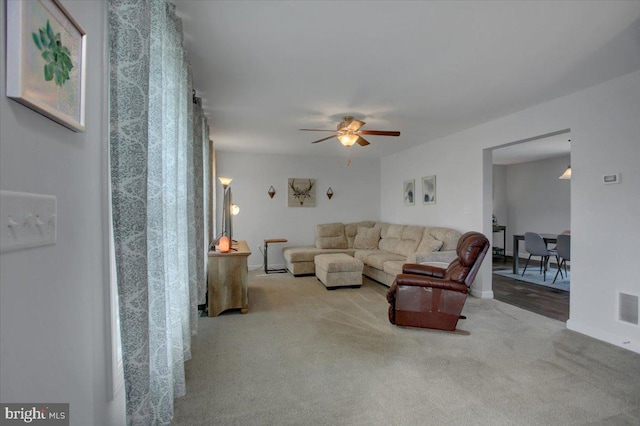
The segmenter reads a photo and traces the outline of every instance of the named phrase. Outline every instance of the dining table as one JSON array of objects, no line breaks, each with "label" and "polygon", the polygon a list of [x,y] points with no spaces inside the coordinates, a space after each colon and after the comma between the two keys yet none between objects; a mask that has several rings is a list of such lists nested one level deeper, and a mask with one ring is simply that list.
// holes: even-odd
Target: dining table
[{"label": "dining table", "polygon": [[[513,274],[518,274],[519,268],[519,242],[524,240],[524,234],[513,234]],[[546,244],[552,244],[557,243],[557,234],[541,233],[542,238]]]}]

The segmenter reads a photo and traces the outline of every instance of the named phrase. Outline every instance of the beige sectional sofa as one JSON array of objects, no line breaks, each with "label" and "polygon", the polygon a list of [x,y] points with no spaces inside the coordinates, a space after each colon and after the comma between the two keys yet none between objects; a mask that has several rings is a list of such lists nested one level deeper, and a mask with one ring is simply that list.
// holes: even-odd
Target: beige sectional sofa
[{"label": "beige sectional sofa", "polygon": [[345,253],[361,260],[364,264],[363,275],[389,286],[393,283],[396,275],[401,273],[403,263],[450,262],[456,257],[455,248],[462,233],[450,228],[393,224],[369,221],[364,221],[348,224],[336,223],[316,225],[316,246],[288,247],[283,250],[287,268],[294,276],[315,274],[314,259],[316,255],[331,253]]}]

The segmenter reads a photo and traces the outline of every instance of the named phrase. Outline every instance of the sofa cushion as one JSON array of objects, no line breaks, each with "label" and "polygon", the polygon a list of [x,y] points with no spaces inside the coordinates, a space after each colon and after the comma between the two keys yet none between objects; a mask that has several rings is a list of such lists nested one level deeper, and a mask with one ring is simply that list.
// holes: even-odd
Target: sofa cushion
[{"label": "sofa cushion", "polygon": [[365,262],[368,256],[374,253],[380,252],[380,250],[376,249],[370,250],[364,249],[360,249],[362,250],[356,250],[354,254],[354,258],[358,259],[366,263],[367,262]]},{"label": "sofa cushion", "polygon": [[390,261],[398,261],[405,262],[406,258],[407,257],[397,254],[381,250],[373,253],[369,254],[363,262],[368,265],[374,268],[378,269],[383,270],[383,266],[385,262]]},{"label": "sofa cushion", "polygon": [[[418,226],[394,225],[389,225],[384,233],[381,233],[381,239],[379,244],[379,248],[386,251],[406,257],[411,254],[414,253],[424,233],[424,226]],[[384,227],[381,231],[385,231]]]},{"label": "sofa cushion", "polygon": [[316,226],[316,247],[319,249],[347,249],[347,240],[345,234],[345,228],[343,223],[331,223],[329,224],[321,224]]},{"label": "sofa cushion", "polygon": [[359,227],[371,228],[375,226],[375,222],[371,221],[362,221],[353,223],[345,224],[345,236],[346,234],[348,248],[353,248],[356,235]]},{"label": "sofa cushion", "polygon": [[443,245],[443,241],[437,239],[432,236],[429,231],[429,228],[426,228],[423,233],[423,236],[415,252],[422,253],[426,253],[440,250]]},{"label": "sofa cushion", "polygon": [[384,262],[383,267],[383,271],[391,275],[395,276],[402,273],[402,268],[406,261],[399,260],[397,261],[388,261]]},{"label": "sofa cushion", "polygon": [[353,248],[356,249],[374,249],[378,248],[378,244],[380,239],[380,228],[373,228],[359,227],[354,241]]},{"label": "sofa cushion", "polygon": [[423,237],[425,228],[424,226],[419,226],[409,225],[404,228],[401,236],[402,241],[400,249],[400,254],[408,255],[416,251],[419,244]]},{"label": "sofa cushion", "polygon": [[386,227],[383,227],[381,234],[381,238],[401,239],[403,231],[406,226],[407,225],[390,224]]},{"label": "sofa cushion", "polygon": [[396,253],[398,245],[401,240],[403,228],[406,226],[402,225],[396,225],[391,224],[381,227],[381,239],[379,243],[379,248],[389,252]]},{"label": "sofa cushion", "polygon": [[442,227],[429,227],[428,231],[434,238],[443,242],[443,246],[439,249],[442,251],[451,250],[456,250],[457,245],[458,241],[462,234],[454,229]]}]

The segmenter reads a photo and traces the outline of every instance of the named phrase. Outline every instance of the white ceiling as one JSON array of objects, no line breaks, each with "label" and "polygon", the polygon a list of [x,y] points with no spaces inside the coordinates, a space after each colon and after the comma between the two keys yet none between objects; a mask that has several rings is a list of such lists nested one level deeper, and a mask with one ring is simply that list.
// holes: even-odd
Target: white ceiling
[{"label": "white ceiling", "polygon": [[348,155],[335,138],[312,146],[310,142],[328,134],[297,131],[301,128],[334,129],[341,117],[347,113],[367,122],[365,129],[402,131],[401,137],[372,136],[368,147],[353,146],[351,156],[382,157],[471,127],[640,69],[640,1],[409,1],[207,1],[173,0],[182,21],[195,86],[211,125],[211,135],[217,150],[314,155]]}]

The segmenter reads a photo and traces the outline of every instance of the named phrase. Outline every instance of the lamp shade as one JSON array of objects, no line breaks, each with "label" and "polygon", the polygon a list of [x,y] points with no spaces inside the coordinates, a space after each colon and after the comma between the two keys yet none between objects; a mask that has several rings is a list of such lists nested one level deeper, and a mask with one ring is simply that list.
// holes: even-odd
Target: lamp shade
[{"label": "lamp shade", "polygon": [[219,240],[219,251],[222,253],[226,253],[230,251],[230,238],[227,236],[222,236]]},{"label": "lamp shade", "polygon": [[235,215],[239,214],[240,210],[240,207],[237,205],[232,203],[230,213],[235,216]]},{"label": "lamp shade", "polygon": [[570,164],[561,176],[559,176],[559,179],[571,179],[571,169]]},{"label": "lamp shade", "polygon": [[218,177],[219,180],[223,186],[224,187],[228,186],[231,182],[234,179],[230,178],[224,177]]}]

